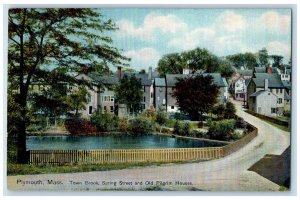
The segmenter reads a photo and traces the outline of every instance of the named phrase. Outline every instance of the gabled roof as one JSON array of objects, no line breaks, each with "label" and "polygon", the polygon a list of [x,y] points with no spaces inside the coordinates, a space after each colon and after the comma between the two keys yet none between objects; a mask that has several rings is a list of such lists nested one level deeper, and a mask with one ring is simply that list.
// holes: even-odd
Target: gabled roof
[{"label": "gabled roof", "polygon": [[[198,74],[166,74],[166,83],[167,87],[174,87],[176,83],[178,78],[183,78],[195,76]],[[218,86],[219,87],[226,87],[227,85],[227,83],[225,79],[225,84],[222,78],[220,73],[205,73],[202,75],[206,76],[209,75],[213,77],[214,84]]]},{"label": "gabled roof", "polygon": [[279,74],[271,73],[273,74],[263,73],[256,73],[254,74],[255,78],[252,78],[253,82],[255,83],[256,87],[261,88],[265,87],[264,86],[264,80],[267,79],[268,79],[268,87],[271,88],[284,88],[284,86],[282,82]]},{"label": "gabled roof", "polygon": [[242,76],[252,76],[253,74],[253,70],[237,70],[237,73],[241,75]]},{"label": "gabled roof", "polygon": [[166,86],[165,78],[155,78],[154,82],[155,80],[155,86],[164,87]]},{"label": "gabled roof", "polygon": [[245,82],[246,88],[248,86],[251,80],[252,79],[246,79]]},{"label": "gabled roof", "polygon": [[89,75],[89,77],[90,77],[94,80],[103,84],[110,85],[115,85],[119,83],[119,80],[117,76],[115,75],[109,76],[105,75],[107,76],[91,75],[93,74]]},{"label": "gabled roof", "polygon": [[291,90],[291,82],[289,81],[282,81],[283,84],[286,89]]},{"label": "gabled roof", "polygon": [[267,90],[260,90],[250,95],[250,97],[256,97],[266,92],[271,94],[277,97],[276,95],[271,92]]},{"label": "gabled roof", "polygon": [[[266,67],[255,67],[254,69],[254,73],[266,73]],[[280,70],[278,68],[274,67],[272,67],[272,73],[277,73],[277,75]]]}]

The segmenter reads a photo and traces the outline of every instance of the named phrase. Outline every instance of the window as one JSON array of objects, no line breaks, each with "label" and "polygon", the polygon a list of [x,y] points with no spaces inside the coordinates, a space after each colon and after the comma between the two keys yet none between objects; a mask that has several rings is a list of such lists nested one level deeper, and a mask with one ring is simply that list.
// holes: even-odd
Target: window
[{"label": "window", "polygon": [[276,108],[271,108],[271,114],[277,113],[276,112]]},{"label": "window", "polygon": [[92,106],[89,106],[89,114],[92,114]]},{"label": "window", "polygon": [[107,101],[110,101],[110,96],[107,96]]},{"label": "window", "polygon": [[104,96],[104,101],[107,101],[107,96]]},{"label": "window", "polygon": [[142,104],[142,109],[145,110],[145,104]]},{"label": "window", "polygon": [[113,113],[114,111],[114,106],[110,106],[110,112]]},{"label": "window", "polygon": [[89,95],[87,96],[88,102],[91,102],[91,96]]},{"label": "window", "polygon": [[282,89],[280,89],[280,93],[282,93]]},{"label": "window", "polygon": [[282,98],[279,98],[278,100],[278,104],[281,104],[282,102]]},{"label": "window", "polygon": [[254,97],[253,99],[253,103],[256,103],[256,98]]},{"label": "window", "polygon": [[108,107],[104,106],[104,111],[107,112],[107,108]]},{"label": "window", "polygon": [[144,92],[146,92],[146,86],[144,86]]},{"label": "window", "polygon": [[171,106],[171,109],[174,109],[174,106]]},{"label": "window", "polygon": [[151,98],[153,98],[153,93],[151,92],[150,96],[151,94]]},{"label": "window", "polygon": [[145,101],[143,102],[146,102],[146,98],[145,95],[143,100]]},{"label": "window", "polygon": [[276,91],[277,95],[279,91],[277,88]]}]

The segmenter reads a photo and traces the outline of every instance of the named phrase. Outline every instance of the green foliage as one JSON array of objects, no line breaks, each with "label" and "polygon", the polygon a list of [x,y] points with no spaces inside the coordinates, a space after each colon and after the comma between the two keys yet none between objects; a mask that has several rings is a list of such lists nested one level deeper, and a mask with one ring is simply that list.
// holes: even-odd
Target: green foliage
[{"label": "green foliage", "polygon": [[280,69],[283,69],[282,60],[283,62],[283,56],[279,55],[270,55],[269,57],[274,60],[273,61],[272,67],[276,67]]},{"label": "green foliage", "polygon": [[248,52],[244,53],[245,54],[240,53],[236,54],[227,56],[226,59],[227,59],[232,63],[235,68],[240,69],[242,67],[244,67],[246,69],[254,69],[254,67],[258,67],[257,59],[256,58],[255,54]]},{"label": "green foliage", "polygon": [[290,118],[291,116],[291,111],[289,111],[285,110],[284,112],[283,110],[283,116]]},{"label": "green foliage", "polygon": [[212,123],[209,128],[207,135],[212,139],[221,140],[228,140],[232,138],[232,134],[233,134],[235,127],[236,123],[237,122],[233,119],[226,120],[228,119],[216,122],[212,122]]},{"label": "green foliage", "polygon": [[211,112],[216,115],[217,115],[219,119],[223,119],[224,118],[224,114],[225,108],[223,104],[218,104],[220,105],[217,105],[213,107]]},{"label": "green foliage", "polygon": [[199,114],[206,113],[217,103],[217,98],[219,94],[219,90],[217,86],[213,82],[213,77],[211,76],[196,75],[194,76],[183,78],[178,79],[177,84],[176,82],[174,93],[173,91],[173,96],[176,100],[180,110],[185,113],[188,113],[193,120],[199,120]]},{"label": "green foliage", "polygon": [[78,87],[78,88],[73,90],[71,94],[66,97],[65,100],[69,108],[69,110],[74,111],[75,111],[75,116],[78,117],[79,115],[79,110],[84,109],[87,103],[88,103],[88,98],[91,96],[85,87]]},{"label": "green foliage", "polygon": [[268,66],[269,65],[269,61],[268,59],[269,57],[268,52],[266,48],[261,48],[263,49],[259,50],[258,54],[259,60],[260,65],[264,67]]},{"label": "green foliage", "polygon": [[128,108],[134,112],[138,112],[141,108],[140,102],[142,101],[143,97],[143,93],[141,83],[134,75],[130,76],[130,77],[126,75],[120,80],[120,84],[116,87],[115,91],[116,95],[116,102],[119,103],[126,104]]},{"label": "green foliage", "polygon": [[116,116],[112,114],[105,112],[103,114],[101,110],[97,110],[90,118],[90,121],[92,125],[96,126],[97,130],[97,131],[101,132],[112,131],[118,131],[119,123],[119,118]]},{"label": "green foliage", "polygon": [[139,117],[132,120],[130,120],[130,126],[129,124],[130,130],[134,135],[139,135],[152,133],[155,129],[155,124],[145,118]]},{"label": "green foliage", "polygon": [[180,112],[176,112],[174,115],[174,119],[179,120],[183,120],[183,114]]},{"label": "green foliage", "polygon": [[185,51],[180,53],[173,53],[165,55],[159,60],[157,70],[161,77],[163,77],[167,74],[181,74],[184,68],[187,68],[193,73],[199,70],[205,72],[210,73],[217,72],[221,73],[224,77],[229,77],[232,75],[233,71],[231,68],[229,63],[224,61],[220,59],[204,48],[203,49],[199,48],[194,49],[189,51]]},{"label": "green foliage", "polygon": [[231,138],[234,140],[237,140],[242,138],[242,134],[238,133],[240,132],[235,131],[232,136]]},{"label": "green foliage", "polygon": [[107,35],[106,31],[113,31],[117,29],[116,25],[109,19],[105,20],[97,10],[88,8],[16,8],[9,9],[8,26],[8,83],[15,92],[14,101],[20,106],[12,108],[12,112],[21,112],[15,123],[16,132],[18,136],[18,162],[26,162],[22,155],[26,154],[26,125],[27,107],[30,94],[30,90],[29,86],[36,82],[42,85],[52,86],[58,83],[65,83],[76,86],[85,86],[92,88],[95,83],[77,78],[78,74],[94,72],[99,71],[112,65],[117,66],[122,66],[127,65],[128,58],[122,56],[118,49],[112,46],[112,39]]},{"label": "green foliage", "polygon": [[166,124],[166,122],[168,118],[166,113],[160,110],[159,110],[156,115],[156,122],[161,126],[165,124]]},{"label": "green foliage", "polygon": [[235,108],[234,104],[230,102],[227,102],[225,106],[224,113],[223,115],[225,119],[230,119],[235,118],[236,109]]},{"label": "green foliage", "polygon": [[187,136],[191,135],[190,134],[190,124],[187,122],[186,121],[183,125],[182,131],[182,135]]},{"label": "green foliage", "polygon": [[177,119],[176,121],[173,128],[173,134],[177,135],[181,135],[181,130],[182,128],[180,123]]}]

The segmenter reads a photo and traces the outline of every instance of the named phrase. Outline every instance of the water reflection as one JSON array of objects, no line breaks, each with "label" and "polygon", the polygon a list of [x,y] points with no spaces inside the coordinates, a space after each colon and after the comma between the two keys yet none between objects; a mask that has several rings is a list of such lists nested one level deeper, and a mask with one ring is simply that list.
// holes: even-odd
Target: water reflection
[{"label": "water reflection", "polygon": [[151,135],[147,135],[143,136],[83,136],[27,136],[27,150],[49,150],[53,149],[68,150],[74,150],[81,149],[85,150],[94,149],[139,149],[172,148],[189,148],[206,147],[210,147],[223,146],[223,144],[219,143],[204,141],[190,139],[174,138],[165,136]]}]

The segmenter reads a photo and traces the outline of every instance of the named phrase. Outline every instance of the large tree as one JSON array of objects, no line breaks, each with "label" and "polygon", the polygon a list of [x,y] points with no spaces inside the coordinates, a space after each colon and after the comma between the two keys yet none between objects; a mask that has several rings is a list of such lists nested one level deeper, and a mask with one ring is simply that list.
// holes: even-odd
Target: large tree
[{"label": "large tree", "polygon": [[[221,73],[227,77],[231,76],[233,72],[228,63],[225,62],[204,48],[195,48],[195,49],[178,53],[174,53],[165,55],[159,60],[158,65],[158,72],[162,78],[166,74],[181,74],[184,68],[188,68],[192,74],[197,71],[211,73],[217,72]],[[229,71],[231,73],[225,73]]]},{"label": "large tree", "polygon": [[[8,33],[9,42],[8,47],[8,72],[10,89],[15,90],[14,98],[20,109],[14,111],[19,112],[21,116],[26,116],[27,111],[26,107],[27,103],[29,87],[33,79],[40,83],[45,83],[50,84],[50,80],[63,81],[69,84],[91,86],[87,81],[76,79],[76,75],[80,73],[88,73],[108,66],[106,65],[123,65],[127,58],[121,55],[118,49],[112,46],[112,41],[110,37],[105,36],[104,32],[109,31],[113,31],[117,28],[111,20],[104,20],[102,16],[98,10],[90,9],[67,9],[23,8],[21,9],[10,9],[8,18],[9,22]],[[8,121],[8,123],[15,123],[17,130],[17,152],[18,162],[23,163],[27,161],[26,154],[26,120],[20,116],[20,120],[14,121]]]},{"label": "large tree", "polygon": [[180,110],[185,113],[189,114],[193,120],[199,120],[199,114],[202,121],[202,114],[207,112],[212,109],[212,108],[217,102],[219,91],[217,86],[213,82],[213,77],[208,75],[204,76],[205,75],[193,75],[183,78],[179,78],[175,85],[175,89],[173,93],[173,96],[176,100]]},{"label": "large tree", "polygon": [[135,75],[130,75],[132,76],[125,75],[120,81],[120,83],[116,86],[115,90],[116,94],[116,102],[122,104],[126,104],[127,106],[128,111],[135,113],[138,112],[141,108],[141,103],[143,99],[143,95],[142,86],[140,80],[135,77]]},{"label": "large tree", "polygon": [[258,64],[257,59],[255,54],[248,52],[244,53],[240,53],[232,55],[227,56],[226,58],[232,63],[235,68],[240,69],[242,67],[244,67],[246,69],[253,69],[253,68],[258,66]]},{"label": "large tree", "polygon": [[283,56],[279,55],[270,55],[270,58],[273,59],[273,63],[272,67],[276,67],[280,69],[283,69],[283,63],[282,65],[283,60]]},{"label": "large tree", "polygon": [[269,57],[268,52],[266,48],[261,48],[263,49],[259,50],[258,54],[259,60],[259,62],[262,67],[267,67],[265,66],[269,65]]}]

